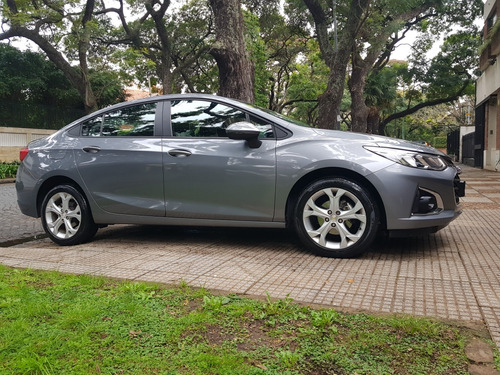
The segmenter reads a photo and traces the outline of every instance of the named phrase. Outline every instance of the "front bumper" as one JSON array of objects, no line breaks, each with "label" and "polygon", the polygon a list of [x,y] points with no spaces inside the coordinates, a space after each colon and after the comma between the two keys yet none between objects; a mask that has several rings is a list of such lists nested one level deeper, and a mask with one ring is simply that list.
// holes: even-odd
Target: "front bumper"
[{"label": "front bumper", "polygon": [[443,171],[422,170],[395,164],[370,175],[370,180],[380,194],[384,208],[386,229],[390,231],[399,231],[434,232],[446,226],[461,214],[459,198],[465,195],[465,182],[461,181],[456,167],[450,167]]}]

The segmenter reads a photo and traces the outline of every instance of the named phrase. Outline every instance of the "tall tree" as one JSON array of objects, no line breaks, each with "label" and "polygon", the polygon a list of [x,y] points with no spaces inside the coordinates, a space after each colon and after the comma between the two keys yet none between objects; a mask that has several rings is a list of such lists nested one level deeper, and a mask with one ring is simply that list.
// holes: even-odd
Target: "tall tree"
[{"label": "tall tree", "polygon": [[345,18],[340,28],[338,46],[334,47],[330,41],[334,39],[331,34],[332,18],[328,16],[329,10],[320,0],[303,0],[313,19],[317,38],[322,56],[329,69],[329,72],[326,91],[318,97],[319,107],[318,127],[323,128],[338,129],[337,119],[344,91],[347,68],[353,47],[360,28],[364,21],[363,16],[372,0],[355,0],[347,1],[345,13]]},{"label": "tall tree", "polygon": [[[78,93],[60,70],[41,53],[29,51],[21,51],[7,44],[0,43],[0,91],[0,99],[15,102],[30,102],[42,105],[64,108],[77,108],[80,113],[84,109],[82,101]],[[124,98],[123,87],[115,72],[105,71],[96,71],[90,69],[91,82],[99,107],[111,105]]]},{"label": "tall tree", "polygon": [[223,96],[234,98],[253,103],[255,99],[254,86],[254,66],[249,56],[245,41],[244,32],[244,22],[241,7],[240,0],[210,0],[210,5],[214,16],[216,40],[210,49],[209,53],[215,58],[219,69],[219,94]]},{"label": "tall tree", "polygon": [[[170,4],[170,0],[160,0],[130,1],[125,4],[123,0],[119,0],[118,7],[106,7],[100,12],[105,14],[114,13],[120,18],[121,27],[111,34],[100,36],[105,45],[124,45],[132,49],[127,54],[121,53],[121,57],[127,56],[135,60],[135,65],[140,55],[145,60],[143,64],[146,68],[142,79],[148,81],[154,73],[154,80],[162,83],[162,93],[167,94],[172,93],[173,81],[172,38],[167,26],[166,17]],[[139,14],[138,18],[129,15],[130,11],[125,6],[128,5],[134,14]],[[144,66],[135,66],[139,70],[144,70]]]},{"label": "tall tree", "polygon": [[[42,53],[28,51],[21,51],[5,43],[0,43],[0,125],[5,126],[58,129],[84,115],[85,114],[83,102],[80,95],[60,70]],[[91,84],[99,107],[108,106],[124,99],[124,91],[120,80],[116,78],[116,73],[107,70],[97,71],[90,69]]]},{"label": "tall tree", "polygon": [[101,44],[111,47],[117,47],[112,56],[112,60],[121,67],[121,73],[130,80],[145,86],[151,83],[155,86],[161,84],[161,92],[165,94],[187,90],[192,92],[199,91],[205,91],[214,92],[212,82],[213,58],[207,54],[213,34],[212,18],[210,9],[207,3],[196,0],[191,0],[179,7],[170,7],[170,0],[132,0],[128,1],[118,0],[118,6],[113,6],[113,2],[104,0],[106,6],[102,12],[110,15],[117,14],[121,24],[115,27],[110,33],[100,36]]},{"label": "tall tree", "polygon": [[252,12],[252,16],[258,18],[261,45],[254,40],[247,44],[251,45],[263,46],[258,50],[260,54],[252,53],[252,59],[256,65],[255,83],[256,87],[257,103],[272,110],[300,118],[312,124],[316,122],[317,114],[317,96],[325,90],[324,79],[325,65],[318,57],[319,53],[317,44],[307,28],[290,19],[294,17],[294,10],[288,7],[284,13],[280,11],[278,0],[267,1],[259,0],[245,0],[244,3],[248,10]]},{"label": "tall tree", "polygon": [[[7,30],[0,34],[0,40],[20,37],[28,39],[35,43],[64,74],[81,95],[87,112],[91,112],[97,109],[97,102],[90,83],[89,70],[87,57],[90,46],[90,40],[93,27],[93,14],[96,0],[87,0],[83,2],[73,2],[69,8],[62,2],[49,2],[38,0],[28,2],[16,0],[7,0],[2,9],[3,17],[3,25]],[[70,29],[66,30],[76,42],[79,69],[75,69],[61,52],[60,44],[61,34],[55,35],[54,30],[58,31],[66,24],[70,24]]]},{"label": "tall tree", "polygon": [[57,129],[83,115],[84,113],[83,104],[78,93],[59,70],[42,54],[29,51],[22,51],[1,42],[0,52],[0,126],[43,128]]},{"label": "tall tree", "polygon": [[382,118],[380,122],[380,131],[382,132],[385,126],[392,121],[414,113],[423,108],[456,101],[464,95],[472,95],[474,91],[475,76],[471,70],[477,66],[477,57],[476,52],[481,40],[478,34],[474,35],[468,32],[459,32],[446,38],[440,52],[427,63],[420,55],[410,61],[411,67],[404,75],[404,81],[414,89],[406,90],[404,97],[407,103],[405,107]]},{"label": "tall tree", "polygon": [[[421,108],[455,100],[465,92],[474,79],[471,73],[475,66],[475,36],[478,32],[474,22],[481,12],[482,0],[414,0],[406,2],[390,0],[380,0],[372,5],[367,11],[367,20],[360,31],[352,57],[352,70],[349,80],[349,86],[352,102],[351,112],[352,116],[352,130],[360,132],[381,133],[388,122],[407,115]],[[370,75],[375,75],[387,64],[396,45],[402,41],[410,30],[418,32],[421,40],[414,44],[415,56],[410,63],[412,74],[425,96],[426,100],[408,106],[405,110],[384,119],[380,119],[380,112],[368,99],[365,92],[367,80]],[[442,53],[431,61],[426,58],[426,53],[442,34],[448,35]],[[439,96],[435,90],[438,83],[445,80],[450,84],[439,89]],[[461,59],[451,59],[451,54],[461,55]],[[462,83],[457,87],[457,79]],[[455,30],[459,26],[461,31]]]},{"label": "tall tree", "polygon": [[191,0],[178,9],[168,20],[168,28],[172,37],[172,58],[175,68],[173,72],[176,79],[175,84],[175,89],[178,92],[185,90],[192,92],[214,92],[218,91],[217,67],[214,63],[213,58],[208,52],[210,48],[210,44],[214,38],[214,29],[211,9],[206,1]]},{"label": "tall tree", "polygon": [[389,60],[392,51],[396,44],[400,42],[414,25],[432,16],[436,11],[431,7],[442,0],[416,0],[408,2],[402,2],[398,0],[380,0],[373,3],[366,11],[365,17],[366,21],[361,29],[352,52],[352,70],[348,81],[348,85],[351,96],[351,107],[352,131],[361,132],[373,132],[368,127],[367,121],[370,114],[370,109],[365,100],[366,81],[369,74],[373,74],[382,69]]}]

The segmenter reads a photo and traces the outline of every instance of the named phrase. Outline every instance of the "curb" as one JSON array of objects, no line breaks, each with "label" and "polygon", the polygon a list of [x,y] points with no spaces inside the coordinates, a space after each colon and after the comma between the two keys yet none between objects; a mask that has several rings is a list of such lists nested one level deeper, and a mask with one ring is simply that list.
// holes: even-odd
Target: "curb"
[{"label": "curb", "polygon": [[14,178],[8,178],[4,179],[0,179],[0,184],[14,183],[17,180]]},{"label": "curb", "polygon": [[39,233],[32,236],[25,237],[17,239],[2,241],[4,242],[0,242],[0,248],[4,248],[18,245],[38,240],[44,239],[48,237],[48,235],[44,233]]}]

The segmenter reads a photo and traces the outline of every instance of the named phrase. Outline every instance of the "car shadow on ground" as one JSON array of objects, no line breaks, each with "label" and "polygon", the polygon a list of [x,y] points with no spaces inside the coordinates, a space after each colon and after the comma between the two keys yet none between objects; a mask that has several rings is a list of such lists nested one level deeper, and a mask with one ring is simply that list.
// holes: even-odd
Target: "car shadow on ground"
[{"label": "car shadow on ground", "polygon": [[[253,250],[257,247],[263,251],[273,252],[286,250],[297,255],[310,254],[302,245],[293,231],[286,229],[206,227],[157,226],[141,225],[113,225],[100,230],[92,242],[115,243],[141,243],[148,247],[169,248],[169,244],[182,252],[182,247],[191,248],[193,244],[199,249],[203,249],[207,251],[216,252],[221,248],[229,248],[236,246],[241,249],[247,248]],[[365,259],[382,258],[396,260],[418,258],[425,256],[431,257],[442,250],[446,251],[447,245],[441,235],[438,233],[420,236],[401,238],[389,238],[383,234],[379,235],[366,253],[354,259]]]}]

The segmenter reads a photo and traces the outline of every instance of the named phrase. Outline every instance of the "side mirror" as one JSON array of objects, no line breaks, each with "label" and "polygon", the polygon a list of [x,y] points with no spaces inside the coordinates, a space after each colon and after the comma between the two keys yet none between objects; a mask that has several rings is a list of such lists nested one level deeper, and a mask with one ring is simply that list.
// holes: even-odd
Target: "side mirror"
[{"label": "side mirror", "polygon": [[250,148],[259,148],[262,143],[259,139],[260,131],[256,126],[249,122],[243,121],[232,124],[226,128],[226,134],[230,139],[237,140],[246,140]]}]

